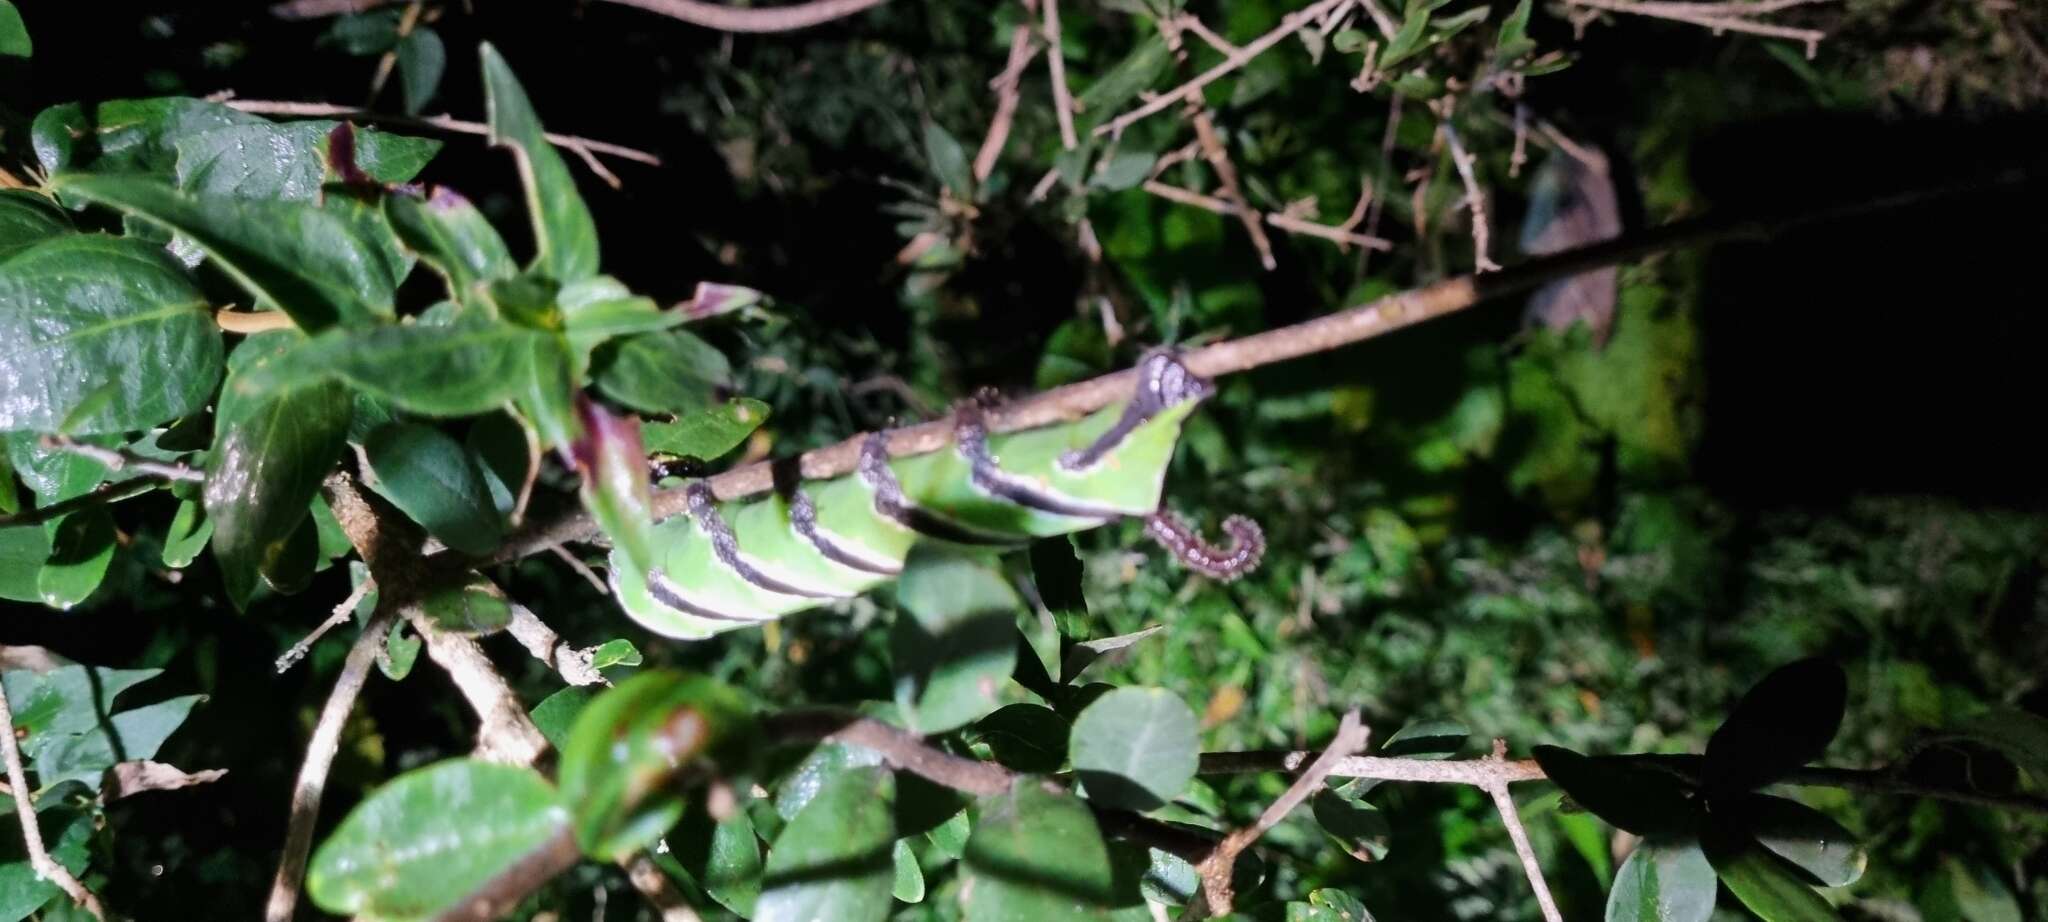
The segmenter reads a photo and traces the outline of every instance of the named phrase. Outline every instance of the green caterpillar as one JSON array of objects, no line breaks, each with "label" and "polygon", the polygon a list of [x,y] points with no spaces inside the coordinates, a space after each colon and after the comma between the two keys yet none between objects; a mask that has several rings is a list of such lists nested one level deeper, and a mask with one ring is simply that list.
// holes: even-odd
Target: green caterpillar
[{"label": "green caterpillar", "polygon": [[1121,517],[1144,517],[1150,535],[1193,570],[1231,580],[1255,567],[1265,545],[1256,523],[1234,515],[1223,526],[1231,541],[1219,549],[1160,506],[1164,475],[1184,421],[1213,387],[1168,353],[1156,352],[1141,361],[1134,398],[1072,423],[990,436],[978,408],[969,405],[955,413],[953,450],[890,459],[882,434],[868,436],[854,474],[804,483],[761,501],[718,502],[702,481],[687,486],[688,512],[655,525],[656,557],[652,569],[640,573],[613,552],[612,589],[629,617],[657,633],[688,640],[760,623],[831,601],[853,597],[899,575],[911,548],[923,540],[976,547],[1003,546],[1092,528]]}]

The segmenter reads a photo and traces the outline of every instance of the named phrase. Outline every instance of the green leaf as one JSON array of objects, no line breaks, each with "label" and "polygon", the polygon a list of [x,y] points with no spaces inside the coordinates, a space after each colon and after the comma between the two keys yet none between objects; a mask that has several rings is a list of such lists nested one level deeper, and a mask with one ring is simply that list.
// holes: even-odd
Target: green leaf
[{"label": "green leaf", "polygon": [[27,190],[0,189],[0,262],[4,262],[12,254],[50,237],[71,233],[73,229],[71,222],[61,209],[43,197]]},{"label": "green leaf", "polygon": [[174,698],[131,710],[119,712],[83,733],[64,736],[37,748],[34,759],[39,784],[46,788],[68,781],[77,781],[94,791],[99,791],[104,772],[119,762],[153,758],[168,736],[184,722],[191,710],[205,696],[194,695]]},{"label": "green leaf", "polygon": [[1039,922],[1043,920],[1107,920],[1104,908],[1112,899],[1113,867],[1093,815],[1082,801],[1037,778],[1020,778],[1008,792],[983,799],[975,805],[971,833],[961,860],[966,883],[963,918],[969,922]]},{"label": "green leaf", "polygon": [[899,839],[894,845],[892,857],[894,868],[892,895],[897,901],[913,904],[922,902],[926,893],[926,883],[914,852],[907,839]]},{"label": "green leaf", "polygon": [[480,48],[491,142],[511,150],[518,164],[537,247],[535,267],[559,282],[573,282],[596,274],[599,266],[599,245],[594,221],[561,154],[549,143],[525,93],[507,63],[488,42]]},{"label": "green leaf", "polygon": [[1077,127],[1084,135],[1119,114],[1124,106],[1157,81],[1172,61],[1172,56],[1162,36],[1148,33],[1130,53],[1078,96],[1075,108],[1079,116]]},{"label": "green leaf", "polygon": [[1110,191],[1121,191],[1137,187],[1149,178],[1158,159],[1157,154],[1141,151],[1121,151],[1106,158],[1090,178],[1090,186]]},{"label": "green leaf", "polygon": [[395,423],[377,429],[363,447],[373,476],[372,487],[446,546],[479,557],[495,549],[504,537],[504,526],[483,478],[461,443],[434,427],[413,423]]},{"label": "green leaf", "polygon": [[240,393],[259,393],[336,380],[416,414],[443,417],[466,416],[490,412],[527,394],[533,386],[535,353],[559,349],[543,334],[511,324],[476,317],[445,326],[407,324],[330,330],[314,337],[228,386]]},{"label": "green leaf", "polygon": [[215,103],[180,96],[129,100],[114,100],[93,104],[68,103],[45,110],[32,122],[31,139],[39,162],[46,174],[85,170],[110,173],[147,173],[169,178],[177,164],[177,140],[202,132],[237,125],[265,125],[264,119]]},{"label": "green leaf", "polygon": [[1606,922],[1706,922],[1713,913],[1716,894],[1716,875],[1696,841],[1653,838],[1641,841],[1624,862],[1609,893],[1605,915]]},{"label": "green leaf", "polygon": [[285,544],[307,513],[308,505],[342,448],[353,406],[346,389],[335,384],[317,384],[247,395],[235,386],[237,377],[261,366],[299,339],[295,333],[281,332],[250,337],[230,356],[230,374],[215,415],[216,444],[209,454],[209,471],[204,492],[205,512],[214,525],[212,547],[231,601],[240,608],[252,594],[258,569],[285,550]]},{"label": "green leaf", "polygon": [[1342,891],[1326,888],[1311,891],[1308,903],[1288,903],[1285,922],[1373,922],[1373,917],[1359,900]]},{"label": "green leaf", "polygon": [[625,336],[599,354],[594,375],[597,388],[610,398],[644,413],[679,415],[701,411],[712,406],[718,390],[730,384],[731,369],[727,358],[715,347],[691,333],[679,329]]},{"label": "green leaf", "polygon": [[213,533],[213,523],[205,517],[203,506],[198,500],[181,500],[166,530],[162,551],[162,559],[165,566],[172,569],[182,569],[190,565],[205,548]]},{"label": "green leaf", "polygon": [[475,421],[465,435],[465,447],[483,476],[492,496],[494,505],[501,515],[510,516],[538,448],[528,443],[529,433],[515,418],[505,413],[491,413]]},{"label": "green leaf", "polygon": [[1431,759],[1446,759],[1456,754],[1470,737],[1471,731],[1467,726],[1457,721],[1441,719],[1428,719],[1405,724],[1381,744],[1379,754],[1385,757]]},{"label": "green leaf", "polygon": [[448,907],[565,829],[569,815],[554,789],[532,768],[457,758],[402,774],[371,794],[348,815],[314,854],[307,873],[307,892],[321,909],[339,915],[363,915],[395,919],[424,918]]},{"label": "green leaf", "polygon": [[115,529],[111,516],[103,506],[74,512],[55,524],[51,538],[51,554],[37,578],[37,592],[43,604],[63,611],[85,600],[101,584],[114,553]]},{"label": "green leaf", "polygon": [[774,807],[776,815],[789,820],[802,811],[830,779],[850,769],[885,764],[882,755],[872,749],[837,743],[823,743],[813,748],[796,768],[790,771],[778,787]]},{"label": "green leaf", "polygon": [[1924,922],[2022,922],[2024,914],[2013,893],[1996,872],[1987,867],[1951,856],[1943,858],[1939,867],[1926,881],[1917,901],[1922,911]]},{"label": "green leaf", "polygon": [[890,637],[895,696],[906,728],[923,736],[957,728],[993,711],[999,703],[999,692],[1016,665],[1015,624],[1024,604],[1003,575],[977,560],[944,554],[914,554],[898,586],[898,598],[905,612],[895,620]]},{"label": "green leaf", "polygon": [[1518,0],[1517,4],[1503,21],[1495,43],[1495,53],[1498,60],[1509,61],[1521,57],[1535,50],[1537,44],[1528,37],[1528,26],[1533,6],[1532,0]]},{"label": "green leaf", "polygon": [[[386,655],[378,659],[379,668],[391,681],[401,681],[410,673],[423,646],[423,639],[411,633],[411,625],[402,619],[392,624],[385,641]],[[373,590],[369,598],[376,596]]]},{"label": "green leaf", "polygon": [[403,13],[397,10],[372,10],[365,12],[352,12],[335,18],[328,30],[315,44],[321,47],[336,47],[348,54],[356,56],[369,56],[380,55],[393,49],[398,40],[398,29]]},{"label": "green leaf", "polygon": [[0,401],[0,430],[68,431],[75,436],[146,428],[203,409],[219,378],[223,349],[206,298],[160,248],[140,241],[96,235],[66,235],[21,250],[0,263],[0,379],[7,382],[8,398]]},{"label": "green leaf", "polygon": [[1381,52],[1375,67],[1381,71],[1392,67],[1424,48],[1423,39],[1429,26],[1431,7],[1427,4],[1411,4],[1406,13],[1403,23]]},{"label": "green leaf", "polygon": [[1074,722],[1070,751],[1076,773],[1090,801],[1141,811],[1156,809],[1178,797],[1196,773],[1200,743],[1194,714],[1178,696],[1161,688],[1121,688],[1108,692],[1083,709]]},{"label": "green leaf", "polygon": [[519,271],[502,237],[475,206],[458,193],[446,187],[433,187],[423,199],[403,190],[383,197],[385,216],[401,243],[446,280],[451,297],[467,304],[480,283],[513,277]]},{"label": "green leaf", "polygon": [[418,115],[431,102],[437,91],[446,69],[446,50],[442,39],[434,29],[426,27],[416,27],[399,41],[397,48],[397,65],[403,100],[403,112],[408,115]]},{"label": "green leaf", "polygon": [[643,448],[649,452],[692,457],[708,461],[723,456],[741,444],[768,419],[770,410],[768,404],[749,398],[732,398],[724,403],[683,415],[671,422],[651,422],[642,426]]},{"label": "green leaf", "polygon": [[572,454],[582,475],[580,499],[627,565],[642,573],[654,567],[652,489],[647,473],[646,454],[639,437],[639,420],[635,417],[618,417],[579,393],[577,402],[582,434],[573,442]]},{"label": "green leaf", "polygon": [[895,775],[883,766],[851,769],[833,776],[780,833],[769,853],[752,922],[806,922],[829,919],[839,922],[880,922],[889,916],[894,875],[890,847],[896,836],[893,816]]},{"label": "green leaf", "polygon": [[1744,905],[1766,922],[1839,922],[1840,918],[1832,906],[1803,879],[1792,866],[1741,833],[1726,829],[1712,829],[1704,842],[1706,857],[1723,883]]},{"label": "green leaf", "polygon": [[578,843],[587,854],[607,860],[650,845],[678,820],[684,808],[680,793],[666,784],[674,773],[704,757],[714,762],[737,761],[748,740],[750,718],[743,701],[727,686],[702,676],[664,670],[639,673],[603,694],[582,710],[561,753],[558,777],[565,800],[572,806]]},{"label": "green leaf", "polygon": [[615,666],[639,666],[643,661],[642,653],[627,639],[614,639],[605,642],[591,651],[591,661],[592,667],[600,670]]},{"label": "green leaf", "polygon": [[1318,825],[1349,854],[1360,861],[1373,862],[1385,859],[1393,832],[1385,815],[1373,805],[1332,790],[1324,790],[1316,793],[1310,800],[1313,815]]},{"label": "green leaf", "polygon": [[512,610],[502,591],[481,574],[471,573],[466,582],[442,587],[426,594],[421,603],[424,613],[441,630],[466,635],[479,635],[492,633],[502,629],[512,620]]},{"label": "green leaf", "polygon": [[2048,718],[2010,707],[2000,707],[1966,720],[1948,731],[1963,738],[1995,749],[2024,769],[2039,783],[2048,784]]},{"label": "green leaf", "polygon": [[[177,184],[182,190],[196,195],[314,202],[321,197],[323,185],[330,180],[329,155],[334,132],[343,122],[317,120],[286,123],[264,122],[226,126],[175,138]],[[441,149],[440,141],[353,127],[348,132],[354,166],[381,184],[409,183]]]},{"label": "green leaf", "polygon": [[1862,874],[1867,862],[1867,855],[1854,834],[1826,815],[1796,801],[1769,795],[1749,795],[1731,803],[1717,802],[1716,809],[1734,813],[1740,824],[1766,848],[1802,869],[1823,887],[1842,887],[1854,883]]},{"label": "green leaf", "polygon": [[535,724],[557,753],[566,748],[574,723],[584,709],[596,696],[596,692],[585,686],[570,686],[561,689],[550,695],[532,709],[530,715]]},{"label": "green leaf", "polygon": [[1536,746],[1532,754],[1547,776],[1580,806],[1620,829],[1642,836],[1693,834],[1698,826],[1699,808],[1676,777],[1614,757],[1592,758],[1555,746]]},{"label": "green leaf", "polygon": [[[47,904],[70,905],[59,889],[35,871],[26,855],[18,819],[11,810],[0,818],[0,922],[17,922],[31,917]],[[60,807],[40,811],[38,819],[50,856],[77,876],[85,871],[92,853],[92,840],[100,813]],[[55,913],[46,912],[41,918],[48,920],[56,919]]]},{"label": "green leaf", "polygon": [[26,59],[32,56],[33,45],[25,24],[19,12],[10,0],[0,0],[0,58],[12,57]]},{"label": "green leaf", "polygon": [[366,235],[360,222],[311,202],[203,197],[181,192],[160,180],[131,176],[66,174],[53,177],[50,184],[57,190],[149,220],[190,239],[264,306],[285,311],[302,331],[315,332],[335,324],[363,324],[391,315],[394,291],[401,272],[378,241]]},{"label": "green leaf", "polygon": [[40,603],[40,596],[37,586],[37,578],[50,553],[49,535],[39,526],[0,527],[0,598],[25,602]]},{"label": "green leaf", "polygon": [[702,811],[693,813],[664,838],[679,865],[718,903],[744,918],[752,918],[761,892],[764,867],[759,837],[748,811],[740,808],[730,817],[714,825]]},{"label": "green leaf", "polygon": [[1716,791],[1739,791],[1759,788],[1820,757],[1840,726],[1846,703],[1846,676],[1836,663],[1816,656],[1778,668],[1750,689],[1707,743],[1702,771],[1703,786]]},{"label": "green leaf", "polygon": [[1057,771],[1066,763],[1070,725],[1066,719],[1051,709],[1038,704],[1018,703],[999,708],[974,724],[972,737],[989,746],[996,761],[1018,772],[1038,774],[1049,774]]},{"label": "green leaf", "polygon": [[968,156],[960,141],[935,121],[925,123],[924,148],[928,163],[933,174],[954,199],[964,202],[973,201],[974,185]]}]

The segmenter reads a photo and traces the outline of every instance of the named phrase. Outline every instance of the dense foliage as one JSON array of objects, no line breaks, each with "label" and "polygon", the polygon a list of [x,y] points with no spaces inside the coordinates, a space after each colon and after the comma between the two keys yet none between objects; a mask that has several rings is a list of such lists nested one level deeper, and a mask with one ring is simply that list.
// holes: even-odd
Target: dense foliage
[{"label": "dense foliage", "polygon": [[[618,5],[407,3],[139,10],[0,1],[0,670],[39,842],[0,818],[0,920],[84,918],[61,870],[123,918],[244,917],[322,914],[386,920],[477,916],[800,919],[1158,919],[1223,907],[1257,920],[1539,919],[1548,893],[1565,919],[2016,920],[2048,916],[2048,534],[2038,429],[2047,320],[2025,298],[2042,234],[2048,14],[2022,5],[1837,1],[1749,6],[1462,0],[962,5],[899,0],[782,35],[721,32]],[[1327,314],[1404,290],[1705,215],[1748,240],[1662,249],[1376,339],[1218,379],[1168,467],[1166,505],[1203,524],[1244,513],[1265,529],[1262,566],[1232,583],[1178,569],[1134,518],[1001,554],[920,551],[887,587],[762,626],[679,643],[629,621],[609,595],[658,563],[686,481],[946,414],[985,387],[1010,399]],[[1337,771],[1238,857],[1234,843],[1357,711],[1379,762]]]}]

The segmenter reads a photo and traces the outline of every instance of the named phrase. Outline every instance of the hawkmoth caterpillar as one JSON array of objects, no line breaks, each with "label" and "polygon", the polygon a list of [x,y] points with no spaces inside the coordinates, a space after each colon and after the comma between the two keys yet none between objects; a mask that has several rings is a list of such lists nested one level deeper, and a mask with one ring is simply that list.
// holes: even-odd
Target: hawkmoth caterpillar
[{"label": "hawkmoth caterpillar", "polygon": [[1214,387],[1169,353],[1153,352],[1140,362],[1134,397],[1068,424],[991,435],[981,410],[971,403],[955,411],[951,449],[891,459],[881,432],[866,437],[855,472],[832,479],[802,482],[761,500],[720,502],[701,480],[686,486],[687,512],[655,525],[655,561],[645,572],[630,566],[616,550],[610,565],[613,592],[628,615],[651,631],[682,639],[697,639],[860,594],[898,576],[911,549],[922,541],[988,549],[1089,529],[1126,516],[1146,518],[1146,533],[1192,569],[1227,580],[1252,570],[1263,551],[1263,535],[1252,521],[1234,515],[1223,524],[1230,541],[1218,548],[1160,506],[1164,475],[1185,420]]}]

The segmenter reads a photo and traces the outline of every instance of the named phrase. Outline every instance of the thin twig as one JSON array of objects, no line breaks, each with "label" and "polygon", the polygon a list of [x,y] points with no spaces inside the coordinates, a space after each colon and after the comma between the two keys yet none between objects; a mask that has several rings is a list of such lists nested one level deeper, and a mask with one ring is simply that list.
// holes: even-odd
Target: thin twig
[{"label": "thin twig", "polygon": [[274,665],[276,673],[283,674],[305,657],[313,646],[329,631],[350,619],[354,610],[374,588],[374,580],[366,578],[355,586],[347,597],[333,609],[329,617],[277,658]]},{"label": "thin twig", "polygon": [[[1332,241],[1342,250],[1354,245],[1369,249],[1390,250],[1393,245],[1391,241],[1275,212],[1262,214],[1263,221],[1278,229]],[[1201,208],[1225,215],[1259,214],[1254,211],[1223,199],[1154,180],[1145,182],[1142,187],[1145,191],[1177,203]]]},{"label": "thin twig", "polygon": [[[1522,865],[1546,922],[1564,922],[1558,909],[1522,822],[1506,781],[1496,780],[1485,786],[1509,835],[1512,845]],[[1506,763],[1506,740],[1495,739],[1492,759],[1497,762]]]},{"label": "thin twig", "polygon": [[[230,98],[222,102],[229,107],[254,114],[309,118],[340,118],[435,129],[457,133],[488,136],[490,127],[482,123],[456,119],[446,115],[428,116],[408,116],[370,111],[363,108],[316,102],[277,101]],[[552,144],[582,154],[602,154],[657,167],[662,165],[662,160],[652,153],[616,144],[548,131],[544,136]]]},{"label": "thin twig", "polygon": [[[1362,342],[1506,295],[1523,292],[1555,280],[1658,253],[1733,239],[1762,239],[1785,230],[1895,209],[1945,196],[1984,191],[2028,182],[2034,177],[2024,170],[2011,170],[1953,183],[1805,211],[1693,218],[1526,261],[1498,272],[1449,278],[1299,323],[1191,350],[1182,359],[1194,374],[1215,378]],[[1008,432],[1068,422],[1130,397],[1136,376],[1128,369],[1045,391],[985,413],[992,432]],[[598,532],[588,513],[576,511],[549,522],[535,524],[512,537],[482,564],[498,564],[543,552],[549,544],[588,540]],[[800,455],[795,464],[804,479],[829,479],[854,471],[867,433]],[[707,479],[721,502],[767,492],[776,487],[775,469],[786,460],[754,462]],[[892,458],[928,453],[953,444],[953,423],[948,419],[887,431],[885,443]],[[657,518],[673,517],[688,506],[685,488],[668,488],[655,493],[653,512]],[[466,566],[476,562],[452,555],[435,561],[439,567]]]},{"label": "thin twig", "polygon": [[[1221,199],[1239,206],[1237,216],[1251,240],[1264,268],[1270,272],[1278,266],[1270,240],[1265,232],[1261,216],[1251,208],[1242,190],[1237,172],[1202,96],[1192,93],[1187,99],[1185,114],[1196,133],[1198,144],[1203,156],[1216,174]],[[1165,43],[1179,65],[1185,68],[1189,60],[1182,37],[1181,22],[1183,18],[1168,17],[1160,19],[1158,25]]]},{"label": "thin twig", "polygon": [[387,599],[372,616],[350,650],[307,743],[290,806],[286,838],[265,911],[265,922],[291,922],[305,871],[327,775],[337,751],[344,724],[366,682],[370,668],[398,611]]},{"label": "thin twig", "polygon": [[601,595],[609,595],[610,589],[606,582],[578,557],[563,546],[557,545],[551,549],[553,554],[571,568],[571,570],[581,577]]},{"label": "thin twig", "polygon": [[752,33],[770,33],[800,30],[856,14],[881,4],[884,0],[819,0],[786,6],[749,8],[730,6],[694,0],[607,0],[653,12],[696,25],[727,32]]},{"label": "thin twig", "polygon": [[1317,19],[1330,10],[1349,4],[1353,0],[1318,0],[1320,1],[1286,16],[1278,26],[1244,46],[1207,71],[1166,93],[1155,96],[1142,105],[1113,119],[1095,130],[1097,136],[1117,134],[1132,124],[1196,94],[1210,83],[1240,68],[1306,24]]},{"label": "thin twig", "polygon": [[[1362,723],[1355,708],[1342,717],[1334,739],[1285,792],[1265,809],[1252,825],[1234,831],[1227,835],[1197,867],[1208,912],[1219,917],[1230,915],[1233,909],[1234,895],[1231,884],[1232,873],[1238,856],[1317,791],[1340,763],[1364,748],[1370,732]],[[1198,905],[1190,903],[1191,911]]]},{"label": "thin twig", "polygon": [[314,19],[340,15],[361,13],[397,1],[393,0],[290,0],[270,6],[269,11],[273,17],[289,20]]},{"label": "thin twig", "polygon": [[977,796],[990,796],[1008,791],[1016,776],[1011,771],[997,764],[953,755],[931,747],[915,734],[873,719],[831,710],[803,710],[780,713],[762,721],[762,735],[774,739],[805,739],[828,740],[859,746],[881,754],[890,765],[940,785]]},{"label": "thin twig", "polygon": [[15,733],[11,708],[4,693],[0,693],[0,757],[4,759],[9,792],[12,796],[25,850],[36,877],[50,882],[97,919],[105,920],[108,915],[96,896],[66,868],[51,857],[46,849]]},{"label": "thin twig", "polygon": [[1238,53],[1241,49],[1206,26],[1199,17],[1191,14],[1183,14],[1175,20],[1177,25],[1192,33],[1216,50],[1226,55]]},{"label": "thin twig", "polygon": [[154,490],[163,485],[161,481],[148,478],[137,478],[103,484],[88,493],[43,507],[22,510],[18,513],[0,515],[0,528],[37,524],[58,519],[80,510],[125,500]]},{"label": "thin twig", "polygon": [[1055,109],[1063,150],[1072,150],[1079,145],[1073,115],[1073,100],[1067,85],[1058,6],[1058,0],[1041,0],[1043,7],[1043,35],[1048,44],[1047,54]]},{"label": "thin twig", "polygon": [[984,139],[973,162],[973,175],[977,183],[985,182],[991,174],[1007,142],[1020,98],[1021,75],[1038,49],[1031,41],[1031,29],[1020,23],[1013,30],[1009,54],[1005,68],[989,85],[996,96],[996,108]]},{"label": "thin twig", "polygon": [[683,896],[665,873],[645,854],[637,854],[619,861],[620,866],[626,871],[629,882],[657,912],[661,922],[701,922],[701,918],[685,901]]},{"label": "thin twig", "polygon": [[1453,163],[1464,184],[1472,223],[1471,231],[1475,248],[1475,272],[1482,273],[1498,271],[1501,267],[1490,258],[1490,230],[1485,194],[1478,182],[1475,169],[1476,157],[1465,149],[1452,125],[1446,120],[1439,127],[1448,145]]},{"label": "thin twig", "polygon": [[96,461],[112,472],[131,471],[141,475],[167,481],[198,483],[206,481],[206,474],[181,462],[163,462],[138,456],[130,452],[83,443],[61,434],[43,435],[39,443],[46,449],[57,450]]},{"label": "thin twig", "polygon": [[1741,18],[1732,10],[1725,14],[1691,11],[1692,4],[1669,4],[1637,2],[1633,0],[1566,0],[1571,5],[1600,10],[1669,20],[1709,28],[1716,32],[1731,31],[1800,41],[1805,45],[1807,58],[1815,56],[1819,42],[1826,38],[1826,33],[1819,30],[1783,26]]},{"label": "thin twig", "polygon": [[593,648],[576,648],[563,639],[529,609],[516,603],[510,603],[512,618],[506,629],[534,658],[555,671],[569,684],[578,686],[608,684],[602,674],[593,664]]}]

